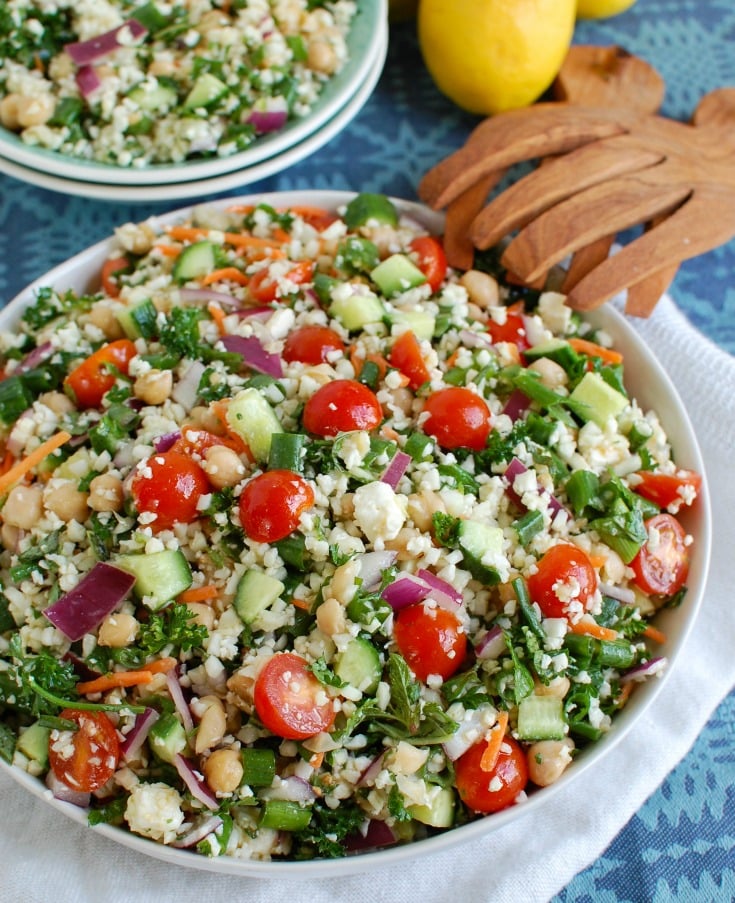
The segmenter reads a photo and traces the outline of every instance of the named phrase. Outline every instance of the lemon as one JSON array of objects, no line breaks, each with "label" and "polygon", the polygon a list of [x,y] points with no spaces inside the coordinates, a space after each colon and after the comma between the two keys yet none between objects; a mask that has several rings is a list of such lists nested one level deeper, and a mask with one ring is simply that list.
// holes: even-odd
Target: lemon
[{"label": "lemon", "polygon": [[424,61],[438,88],[463,109],[476,114],[487,115],[528,105],[538,98],[552,82],[562,64],[571,42],[576,14],[576,0],[420,0],[418,15],[418,36]]},{"label": "lemon", "polygon": [[605,18],[613,16],[626,10],[634,4],[636,0],[578,0],[577,5],[577,18],[590,19]]}]

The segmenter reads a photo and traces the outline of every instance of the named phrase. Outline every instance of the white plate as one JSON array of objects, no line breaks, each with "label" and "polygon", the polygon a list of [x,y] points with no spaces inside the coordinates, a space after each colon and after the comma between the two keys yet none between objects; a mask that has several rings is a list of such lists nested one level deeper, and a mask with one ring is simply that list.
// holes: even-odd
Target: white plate
[{"label": "white plate", "polygon": [[[0,157],[23,167],[66,179],[112,185],[160,185],[203,180],[246,168],[278,155],[299,144],[329,122],[350,100],[369,76],[387,38],[387,0],[367,0],[360,5],[347,42],[350,56],[343,70],[327,84],[308,116],[291,122],[278,132],[260,138],[247,150],[227,157],[183,162],[179,164],[156,164],[140,169],[111,166],[91,161],[81,160],[46,149],[27,145],[15,134],[0,127]],[[178,198],[193,196],[193,192],[187,195],[180,192]]]},{"label": "white plate", "polygon": [[178,201],[240,188],[280,172],[309,156],[341,132],[357,115],[369,99],[382,73],[388,46],[387,28],[372,67],[358,91],[336,115],[319,130],[294,147],[252,166],[211,178],[174,184],[143,186],[122,185],[116,186],[62,178],[14,163],[0,156],[0,172],[39,187],[67,194],[100,200],[148,203],[160,201]]},{"label": "white plate", "polygon": [[[625,736],[650,707],[664,685],[670,669],[666,670],[661,679],[649,681],[639,686],[624,709],[615,717],[612,729],[600,741],[583,750],[573,764],[555,784],[532,793],[526,802],[422,841],[336,860],[317,860],[301,862],[265,862],[221,857],[214,859],[160,845],[109,825],[96,826],[95,831],[125,846],[173,865],[241,876],[280,877],[308,877],[344,875],[406,862],[417,856],[435,853],[460,842],[469,842],[530,814],[549,801],[586,769],[591,767]],[[643,407],[656,409],[676,453],[678,465],[704,474],[704,466],[691,423],[675,388],[653,354],[624,317],[608,304],[588,318],[609,332],[625,358],[627,386]],[[673,663],[691,630],[703,596],[711,544],[711,519],[706,478],[697,504],[680,517],[685,528],[695,540],[685,605],[661,612],[657,621],[668,637],[660,652]],[[100,267],[109,254],[110,242],[106,240],[86,250],[34,282],[0,313],[0,329],[10,329],[33,298],[36,290],[45,285],[84,292],[97,289]],[[273,206],[312,205],[333,209],[347,202],[352,194],[332,191],[312,191],[263,194],[212,202],[213,208],[264,202]],[[0,761],[0,766],[26,789],[81,825],[86,825],[86,811],[53,799],[40,781]],[[418,204],[397,200],[400,209],[435,233],[441,233],[443,218]],[[156,219],[162,226],[186,219],[191,211],[185,208]],[[605,803],[590,799],[591,806]]]}]

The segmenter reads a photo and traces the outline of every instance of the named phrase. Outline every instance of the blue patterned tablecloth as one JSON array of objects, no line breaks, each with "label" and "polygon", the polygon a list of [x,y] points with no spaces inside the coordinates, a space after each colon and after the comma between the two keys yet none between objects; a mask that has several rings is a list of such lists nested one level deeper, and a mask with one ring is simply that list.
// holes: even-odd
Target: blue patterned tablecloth
[{"label": "blue patterned tablecloth", "polygon": [[[688,754],[600,857],[554,898],[560,903],[609,903],[616,901],[722,901],[735,899],[735,788],[728,783],[735,770],[735,692],[724,700]],[[458,110],[437,91],[421,63],[413,22],[393,27],[386,69],[368,105],[346,130],[311,157],[276,176],[244,187],[244,192],[321,188],[377,191],[414,199],[419,179],[426,170],[461,145],[477,119]],[[617,44],[653,63],[668,84],[663,113],[676,119],[688,119],[702,95],[722,85],[735,85],[735,2],[731,0],[639,0],[628,12],[604,21],[578,23],[575,43]],[[159,213],[179,204],[107,203],[76,198],[36,188],[0,175],[0,304],[5,303],[33,279],[72,254],[107,236],[115,225]],[[682,266],[670,292],[695,326],[732,354],[735,349],[735,240]]]}]

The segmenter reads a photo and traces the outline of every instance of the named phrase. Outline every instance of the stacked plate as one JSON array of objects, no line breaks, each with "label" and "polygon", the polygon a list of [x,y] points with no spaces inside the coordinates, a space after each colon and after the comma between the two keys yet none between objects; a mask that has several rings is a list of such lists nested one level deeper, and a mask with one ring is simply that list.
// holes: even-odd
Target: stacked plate
[{"label": "stacked plate", "polygon": [[372,94],[384,67],[388,44],[387,0],[371,0],[360,5],[348,38],[349,59],[339,74],[329,81],[308,116],[291,121],[280,131],[261,137],[247,150],[232,155],[165,165],[152,165],[144,169],[123,168],[82,160],[23,143],[17,135],[0,127],[0,172],[41,187],[73,195],[106,200],[151,202],[195,197],[240,187],[275,174],[305,158],[336,136],[359,112]]}]

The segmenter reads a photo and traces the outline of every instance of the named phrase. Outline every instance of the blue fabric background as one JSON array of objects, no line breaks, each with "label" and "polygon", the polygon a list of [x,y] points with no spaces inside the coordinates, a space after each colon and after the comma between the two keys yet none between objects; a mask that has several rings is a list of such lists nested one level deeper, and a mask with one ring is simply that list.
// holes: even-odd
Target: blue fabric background
[{"label": "blue fabric background", "polygon": [[[615,901],[723,901],[735,899],[735,694],[731,694],[719,707],[687,757],[652,796],[599,859],[577,877],[556,898],[554,903],[611,903]],[[422,64],[412,22],[392,27],[388,62],[376,92],[356,120],[338,137],[308,159],[277,176],[244,187],[244,192],[317,188],[377,191],[414,199],[421,174],[461,144],[478,119],[461,112],[438,93]],[[665,78],[668,88],[662,112],[673,118],[688,120],[703,93],[724,85],[735,85],[735,2],[731,0],[639,0],[628,12],[604,21],[578,23],[575,43],[617,44],[653,63]],[[14,296],[23,286],[72,254],[107,236],[114,226],[180,205],[111,203],[75,198],[28,186],[0,174],[0,305]],[[735,353],[735,241],[683,265],[670,291],[679,305],[701,330],[729,352]],[[605,805],[602,787],[598,805]]]}]

